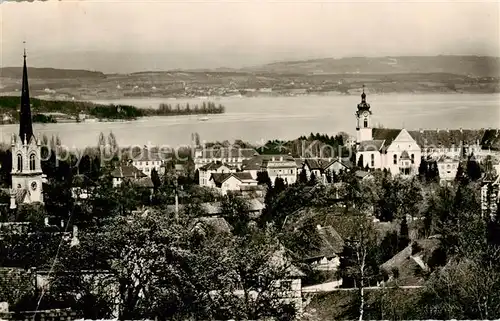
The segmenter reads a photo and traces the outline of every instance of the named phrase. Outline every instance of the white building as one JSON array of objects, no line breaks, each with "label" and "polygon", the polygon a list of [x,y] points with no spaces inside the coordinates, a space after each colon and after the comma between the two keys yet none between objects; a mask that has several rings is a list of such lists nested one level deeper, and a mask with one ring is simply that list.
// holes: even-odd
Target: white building
[{"label": "white building", "polygon": [[366,101],[366,94],[363,92],[361,96],[362,100],[358,107],[356,114],[357,122],[357,142],[356,165],[373,169],[387,169],[394,175],[400,174],[405,175],[412,175],[418,173],[418,169],[421,159],[421,148],[406,129],[373,129],[372,125],[370,105]]},{"label": "white building", "polygon": [[160,153],[150,150],[146,149],[142,149],[139,153],[135,153],[132,158],[132,165],[136,167],[136,168],[140,170],[149,177],[151,177],[151,173],[155,168],[159,175],[164,175],[164,163]]},{"label": "white building", "polygon": [[213,163],[206,164],[198,169],[199,171],[199,185],[202,186],[209,186],[209,181],[213,173],[232,173],[236,172],[236,167],[227,164],[223,164],[219,162],[211,162]]},{"label": "white building", "polygon": [[257,186],[257,182],[249,173],[241,172],[237,172],[235,173],[213,173],[210,178],[208,186],[214,188],[218,189],[222,195],[226,195],[230,191],[240,191],[242,186]]},{"label": "white building", "polygon": [[438,168],[439,176],[440,180],[442,183],[455,180],[460,162],[458,157],[453,157],[445,156],[443,155],[436,160],[436,163]]},{"label": "white building", "polygon": [[290,155],[279,155],[259,155],[243,162],[242,169],[245,172],[250,173],[253,178],[257,179],[258,172],[267,172],[272,184],[274,184],[276,178],[280,177],[288,184],[294,184],[297,180],[297,165],[295,159]]},{"label": "white building", "polygon": [[153,183],[150,177],[149,177],[140,170],[134,166],[129,164],[123,164],[116,167],[111,173],[113,185],[115,188],[121,185],[123,182],[128,181],[136,185],[152,189],[153,187]]},{"label": "white building", "polygon": [[197,148],[194,153],[195,170],[209,163],[215,162],[219,162],[223,163],[240,168],[242,165],[244,160],[248,160],[255,156],[259,155],[256,150],[251,148],[238,148],[234,147],[206,148]]}]

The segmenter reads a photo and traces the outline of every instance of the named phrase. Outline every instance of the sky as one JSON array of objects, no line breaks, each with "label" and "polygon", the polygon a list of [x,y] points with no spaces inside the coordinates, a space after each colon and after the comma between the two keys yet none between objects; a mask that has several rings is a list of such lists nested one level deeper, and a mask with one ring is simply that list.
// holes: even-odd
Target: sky
[{"label": "sky", "polygon": [[30,66],[97,70],[109,73],[155,70],[252,66],[277,61],[332,57],[460,54],[500,56],[500,1],[440,1],[305,1],[270,1],[256,0],[234,1],[212,0],[208,1],[134,0],[58,0],[28,2],[0,1],[0,65],[5,66],[20,66],[24,40],[26,43]]}]

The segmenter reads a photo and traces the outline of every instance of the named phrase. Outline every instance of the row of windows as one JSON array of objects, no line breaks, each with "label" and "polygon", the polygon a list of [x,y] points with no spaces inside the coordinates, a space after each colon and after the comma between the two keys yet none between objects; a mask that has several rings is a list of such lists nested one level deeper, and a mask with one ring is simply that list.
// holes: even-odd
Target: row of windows
[{"label": "row of windows", "polygon": [[[29,169],[31,170],[35,170],[36,168],[36,158],[35,154],[31,154],[29,158]],[[17,167],[18,171],[23,171],[23,159],[21,155],[17,155]]]},{"label": "row of windows", "polygon": [[[395,153],[393,156],[393,164],[395,164],[396,166],[398,157]],[[412,164],[414,164],[415,159],[414,154],[412,154],[410,155],[411,163]]]},{"label": "row of windows", "polygon": [[[148,166],[149,164],[149,162],[147,161],[140,161],[136,162],[139,163],[136,165],[140,166],[144,164],[142,163],[146,163],[143,165]],[[161,161],[151,161],[151,165],[161,165]]]}]

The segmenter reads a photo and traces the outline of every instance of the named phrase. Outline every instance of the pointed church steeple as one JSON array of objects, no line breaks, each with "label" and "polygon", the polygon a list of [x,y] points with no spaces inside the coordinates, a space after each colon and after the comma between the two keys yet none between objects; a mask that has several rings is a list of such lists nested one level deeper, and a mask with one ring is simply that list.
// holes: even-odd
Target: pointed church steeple
[{"label": "pointed church steeple", "polygon": [[27,69],[26,58],[26,51],[24,48],[24,60],[22,82],[21,104],[20,113],[20,128],[19,133],[21,140],[26,143],[29,143],[33,135],[31,112],[30,104],[29,89]]}]

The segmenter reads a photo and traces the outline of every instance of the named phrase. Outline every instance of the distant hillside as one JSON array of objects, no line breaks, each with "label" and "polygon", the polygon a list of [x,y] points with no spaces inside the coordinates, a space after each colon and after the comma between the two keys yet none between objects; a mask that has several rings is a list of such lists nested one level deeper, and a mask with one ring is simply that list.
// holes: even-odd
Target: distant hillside
[{"label": "distant hillside", "polygon": [[428,57],[420,56],[406,56],[404,57],[380,57],[376,58],[366,57],[357,57],[336,59],[332,58],[317,59],[300,61],[292,61],[278,62],[255,67],[243,68],[243,70],[251,72],[282,73],[323,74],[344,74],[357,73],[368,74],[373,73],[382,74],[405,73],[449,73],[479,77],[500,77],[500,57],[472,56],[432,56]]},{"label": "distant hillside", "polygon": [[[86,78],[106,78],[105,74],[101,72],[97,72],[84,70],[58,69],[52,68],[41,68],[29,67],[29,77],[35,79],[63,79]],[[22,76],[22,67],[5,67],[0,69],[0,77],[13,78],[20,79]]]}]

